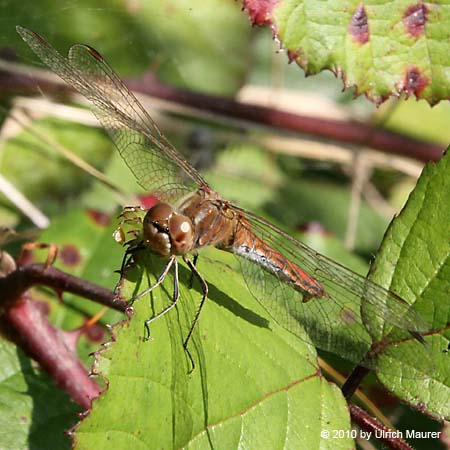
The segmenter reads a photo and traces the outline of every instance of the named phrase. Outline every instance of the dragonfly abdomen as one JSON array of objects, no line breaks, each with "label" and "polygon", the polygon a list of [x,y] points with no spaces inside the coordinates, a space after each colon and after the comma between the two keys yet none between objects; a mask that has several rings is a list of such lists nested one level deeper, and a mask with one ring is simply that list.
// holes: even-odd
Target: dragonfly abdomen
[{"label": "dragonfly abdomen", "polygon": [[234,242],[231,247],[232,252],[240,256],[257,264],[265,270],[271,273],[281,281],[290,285],[297,291],[303,293],[303,302],[307,302],[313,298],[328,297],[323,285],[317,280],[304,271],[298,266],[286,258],[279,252],[265,244],[262,240],[252,234],[249,230],[241,229],[235,236]]}]

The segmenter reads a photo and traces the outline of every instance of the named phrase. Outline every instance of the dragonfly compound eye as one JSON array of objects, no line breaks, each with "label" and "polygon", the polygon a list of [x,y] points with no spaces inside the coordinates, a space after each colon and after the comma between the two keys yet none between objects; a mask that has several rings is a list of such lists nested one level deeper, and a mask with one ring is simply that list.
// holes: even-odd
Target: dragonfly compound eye
[{"label": "dragonfly compound eye", "polygon": [[169,223],[169,229],[172,245],[172,252],[175,254],[183,254],[189,251],[193,248],[194,244],[193,234],[193,225],[190,219],[186,216],[175,213],[170,217]]},{"label": "dragonfly compound eye", "polygon": [[158,203],[147,211],[144,221],[157,222],[168,221],[173,213],[174,211],[173,207],[166,203]]},{"label": "dragonfly compound eye", "polygon": [[169,221],[174,212],[172,207],[169,205],[164,203],[160,203],[149,209],[145,215],[143,223],[144,243],[155,253],[161,256],[167,256],[172,254],[169,233]]}]

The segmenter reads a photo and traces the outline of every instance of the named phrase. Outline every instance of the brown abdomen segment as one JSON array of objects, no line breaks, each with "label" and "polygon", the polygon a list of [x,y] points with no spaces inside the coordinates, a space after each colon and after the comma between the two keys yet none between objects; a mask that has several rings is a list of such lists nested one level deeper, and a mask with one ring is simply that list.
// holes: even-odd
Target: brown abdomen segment
[{"label": "brown abdomen segment", "polygon": [[303,270],[298,266],[286,258],[279,252],[269,246],[245,227],[238,227],[234,236],[234,240],[231,247],[226,249],[238,255],[259,265],[262,269],[271,273],[280,280],[290,285],[296,290],[303,294],[303,302],[306,302],[314,298],[329,297],[322,284]]}]

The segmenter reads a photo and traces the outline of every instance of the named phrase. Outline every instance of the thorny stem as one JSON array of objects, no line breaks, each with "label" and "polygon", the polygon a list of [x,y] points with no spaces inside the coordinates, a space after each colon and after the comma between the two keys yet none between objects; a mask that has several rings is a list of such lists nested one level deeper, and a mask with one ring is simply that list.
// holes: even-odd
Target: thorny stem
[{"label": "thorny stem", "polygon": [[171,101],[199,109],[269,126],[283,130],[304,133],[314,136],[339,142],[368,147],[388,153],[402,155],[425,162],[439,160],[444,150],[442,147],[428,142],[410,138],[402,134],[380,129],[362,122],[337,120],[311,117],[253,104],[243,103],[229,98],[204,94],[180,89],[160,83],[151,73],[139,80],[130,80],[126,83],[128,87],[141,93]]},{"label": "thorny stem", "polygon": [[13,271],[3,278],[0,278],[0,291],[2,294],[0,301],[0,308],[4,308],[17,301],[20,296],[33,285],[41,285],[50,287],[62,292],[67,292],[84,297],[96,302],[112,308],[121,312],[126,312],[127,307],[127,303],[115,297],[113,292],[105,288],[73,276],[57,269],[52,266],[45,268],[44,264],[38,263],[33,263],[22,266]]},{"label": "thorny stem", "polygon": [[42,285],[50,287],[62,292],[69,292],[81,296],[123,312],[127,310],[127,303],[122,300],[116,298],[112,291],[72,276],[53,267],[47,267],[43,264],[35,263],[16,268],[0,278],[0,310],[2,314],[0,321],[3,331],[32,358],[36,360],[45,371],[55,380],[56,384],[66,391],[84,410],[89,408],[92,400],[100,394],[101,390],[100,386],[91,378],[71,347],[68,333],[54,327],[49,321],[39,306],[38,302],[32,301],[27,291],[33,285]]},{"label": "thorny stem", "polygon": [[373,432],[374,437],[377,432],[378,439],[384,443],[390,450],[413,450],[405,441],[398,437],[389,429],[383,425],[377,420],[369,415],[366,411],[355,405],[349,403],[349,409],[352,421],[358,425],[362,429]]},{"label": "thorny stem", "polygon": [[[401,134],[377,128],[362,122],[352,121],[343,121],[311,117],[253,104],[244,103],[228,98],[179,89],[159,82],[151,73],[147,73],[143,78],[127,81],[128,87],[138,92],[201,110],[211,112],[236,119],[240,119],[288,131],[293,131],[348,144],[369,147],[388,153],[403,155],[425,162],[432,160],[436,161],[442,156],[443,148],[435,144],[411,138]],[[69,86],[46,76],[45,72],[34,70],[32,77],[16,72],[5,70],[5,63],[0,74],[1,91],[24,92],[28,93],[36,91],[36,84],[45,91],[57,94],[65,94],[71,91]]]},{"label": "thorny stem", "polygon": [[67,343],[64,332],[54,327],[40,309],[37,302],[33,301],[27,296],[23,296],[18,302],[7,309],[2,319],[11,338],[51,376],[59,387],[66,391],[84,410],[89,408],[92,400],[100,394],[101,388],[89,375],[77,356]]}]

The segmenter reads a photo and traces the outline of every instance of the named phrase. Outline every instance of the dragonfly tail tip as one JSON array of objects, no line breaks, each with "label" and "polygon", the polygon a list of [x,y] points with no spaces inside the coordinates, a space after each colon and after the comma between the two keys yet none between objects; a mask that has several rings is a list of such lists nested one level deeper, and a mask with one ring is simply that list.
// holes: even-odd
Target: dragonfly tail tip
[{"label": "dragonfly tail tip", "polygon": [[426,342],[423,336],[423,335],[416,331],[410,330],[408,330],[409,332],[416,340],[422,344],[426,344]]}]

